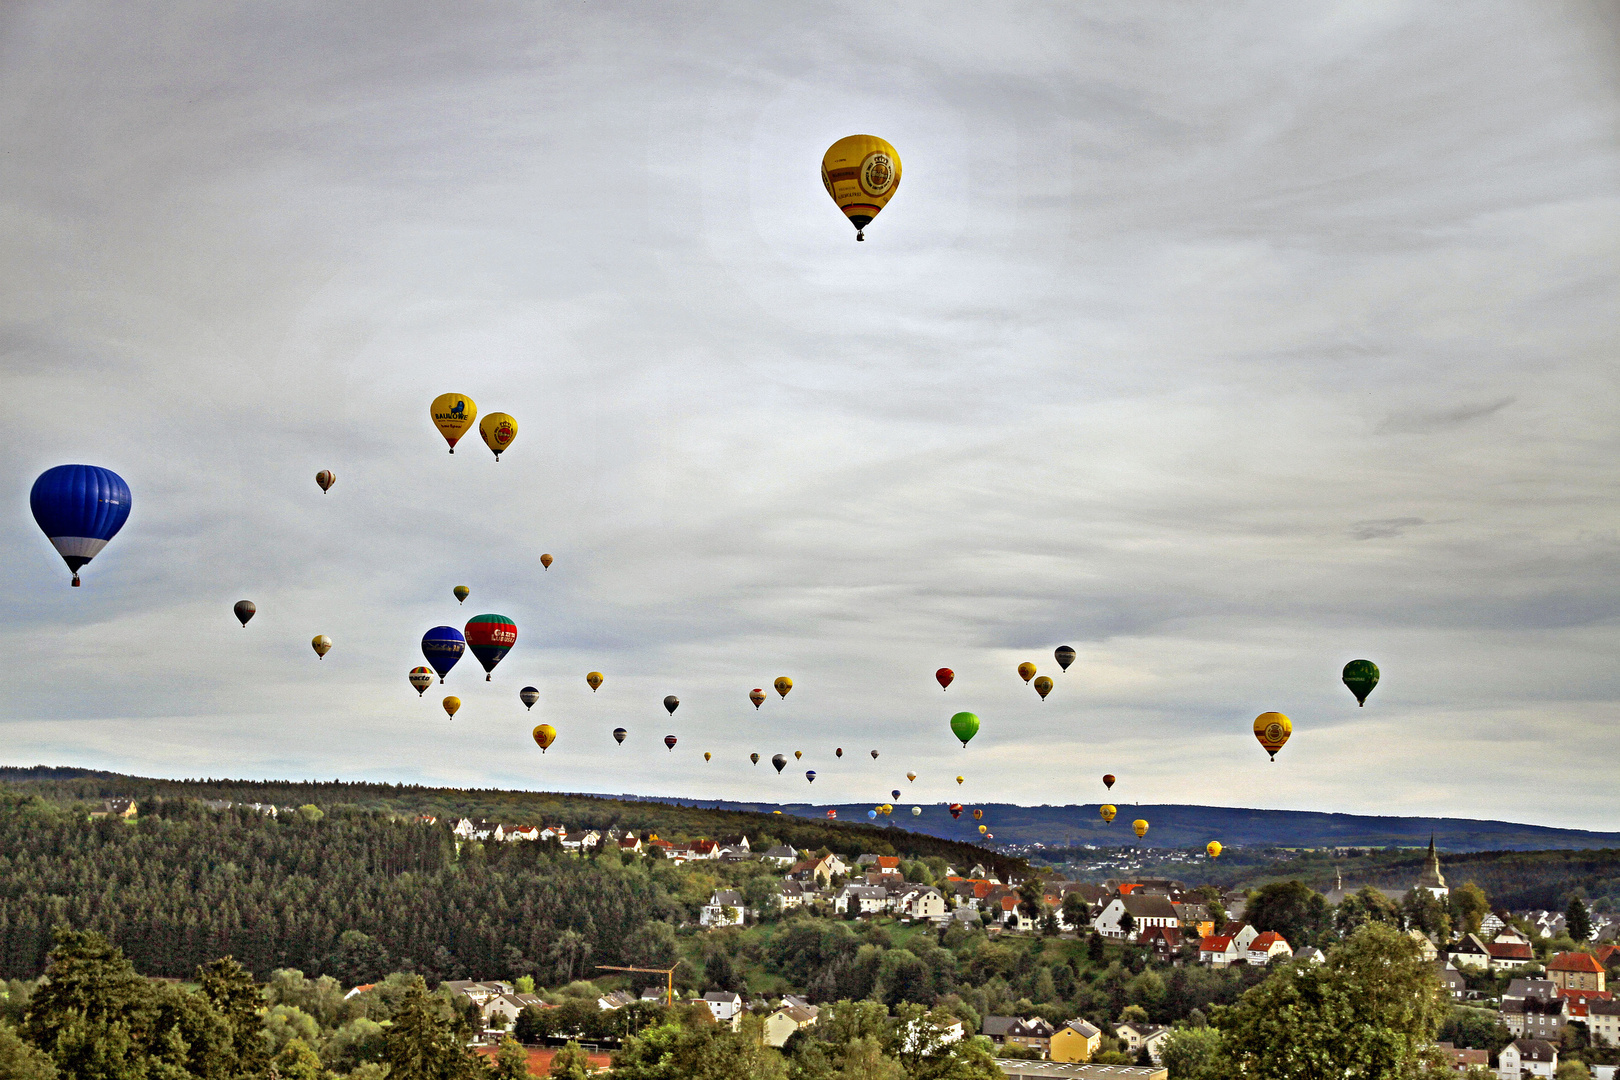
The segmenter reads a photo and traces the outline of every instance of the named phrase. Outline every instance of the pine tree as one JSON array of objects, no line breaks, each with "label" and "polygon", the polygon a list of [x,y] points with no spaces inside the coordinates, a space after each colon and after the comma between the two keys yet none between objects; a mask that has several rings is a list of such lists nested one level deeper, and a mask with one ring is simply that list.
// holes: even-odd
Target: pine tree
[{"label": "pine tree", "polygon": [[1578,895],[1572,897],[1566,911],[1566,928],[1571,938],[1579,944],[1590,940],[1592,931],[1589,913],[1582,899]]}]

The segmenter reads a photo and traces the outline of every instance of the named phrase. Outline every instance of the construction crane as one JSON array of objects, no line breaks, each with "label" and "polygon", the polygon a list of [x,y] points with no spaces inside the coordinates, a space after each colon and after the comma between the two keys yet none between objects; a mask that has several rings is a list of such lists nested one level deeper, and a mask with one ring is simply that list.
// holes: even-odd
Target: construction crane
[{"label": "construction crane", "polygon": [[596,965],[596,969],[630,972],[652,973],[661,974],[666,977],[666,1006],[671,1006],[673,1002],[673,973],[685,960],[677,960],[675,965],[667,969],[657,969],[638,967],[632,967],[601,965]]}]

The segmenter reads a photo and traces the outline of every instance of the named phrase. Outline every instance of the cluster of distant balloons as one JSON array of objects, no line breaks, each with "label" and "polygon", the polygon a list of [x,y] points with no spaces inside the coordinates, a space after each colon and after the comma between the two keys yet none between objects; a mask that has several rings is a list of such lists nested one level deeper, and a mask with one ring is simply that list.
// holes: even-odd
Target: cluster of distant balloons
[{"label": "cluster of distant balloons", "polygon": [[[79,572],[121,531],[133,507],[130,487],[115,472],[92,465],[60,465],[38,476],[29,500],[35,520],[70,569],[74,588],[80,585]],[[892,144],[868,134],[839,139],[824,154],[820,173],[824,187],[864,241],[864,230],[894,196],[901,178],[901,159]],[[468,649],[479,660],[491,682],[494,668],[516,643],[517,627],[507,616],[492,613],[475,616],[460,630],[448,625],[435,626],[422,635],[421,650],[429,665],[411,669],[408,682],[423,696],[437,674],[440,684]],[[465,394],[447,393],[434,398],[428,411],[451,452],[478,418],[477,404]],[[478,423],[480,436],[498,461],[517,436],[518,424],[510,414],[495,411]],[[1292,735],[1292,721],[1280,712],[1264,712],[1254,720],[1254,735],[1273,760]],[[1370,660],[1358,659],[1347,664],[1341,677],[1361,706],[1379,681],[1379,669]],[[963,710],[950,716],[951,731],[965,748],[980,730],[980,718]],[[1017,673],[1044,701],[1055,687],[1052,678],[1038,675],[1035,663],[1019,663]],[[558,737],[550,723],[534,727],[533,739],[544,753]],[[240,600],[233,610],[244,629],[258,609],[251,600]],[[1064,673],[1076,659],[1076,650],[1064,644],[1053,653]],[[334,471],[323,469],[316,474],[316,483],[325,494],[337,483]],[[332,649],[331,637],[317,633],[310,643],[319,658]],[[530,710],[540,697],[536,687],[524,686],[518,696]],[[943,691],[955,680],[954,670],[942,666],[934,674]],[[772,685],[783,699],[794,686],[791,678],[781,675]],[[870,820],[893,813],[893,804],[884,802],[867,812]],[[462,705],[458,697],[446,696],[441,705],[452,718]],[[585,678],[594,693],[604,682],[604,674],[592,670]],[[768,698],[765,690],[755,687],[748,695],[757,710]],[[1110,824],[1118,811],[1112,804],[1100,806],[1101,820]],[[779,775],[786,766],[787,758],[778,752],[769,760]],[[457,585],[452,592],[459,604],[471,595],[467,585]],[[1138,838],[1145,837],[1150,823],[1139,818],[1132,825]],[[1221,843],[1211,840],[1205,851],[1211,859],[1220,856]],[[669,694],[663,704],[672,717],[680,700]],[[953,819],[959,819],[965,808],[958,802],[947,805]],[[622,746],[629,732],[620,726],[611,733]],[[671,733],[663,741],[671,752],[679,740]],[[1110,791],[1117,778],[1110,774],[1102,777]],[[993,840],[986,824],[978,825],[979,834]],[[540,556],[543,568],[551,568],[551,554]],[[972,810],[973,820],[982,822],[983,809]],[[806,781],[814,783],[816,770],[807,770]],[[920,817],[923,808],[913,805],[911,815]],[[757,766],[761,755],[752,752],[749,759]]]}]

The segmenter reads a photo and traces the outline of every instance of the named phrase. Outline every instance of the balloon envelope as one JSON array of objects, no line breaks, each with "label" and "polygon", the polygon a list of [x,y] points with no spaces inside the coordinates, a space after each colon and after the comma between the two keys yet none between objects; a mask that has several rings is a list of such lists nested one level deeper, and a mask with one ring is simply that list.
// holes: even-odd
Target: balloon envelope
[{"label": "balloon envelope", "polygon": [[1284,746],[1291,736],[1291,722],[1288,717],[1278,712],[1267,712],[1259,715],[1254,722],[1254,735],[1273,761],[1276,753]]},{"label": "balloon envelope", "polygon": [[1138,819],[1133,822],[1133,830],[1138,838],[1144,837],[1149,828],[1149,824],[1146,820]]},{"label": "balloon envelope", "polygon": [[669,714],[673,715],[679,705],[679,698],[673,695],[667,695],[663,702],[664,706]]},{"label": "balloon envelope", "polygon": [[980,720],[976,715],[970,712],[960,712],[952,716],[950,723],[952,731],[965,747],[968,743],[978,732],[980,725]]},{"label": "balloon envelope", "polygon": [[864,227],[878,215],[896,191],[901,177],[901,162],[895,148],[882,139],[871,135],[853,135],[836,141],[824,154],[820,176],[828,193],[857,230],[857,240],[864,240]]},{"label": "balloon envelope", "polygon": [[914,806],[911,811],[911,812],[914,817],[921,816],[922,810],[920,806]]},{"label": "balloon envelope", "polygon": [[124,480],[112,471],[96,466],[77,464],[49,468],[37,478],[30,492],[30,506],[36,522],[72,572],[72,585],[80,585],[78,571],[100,553],[125,524],[132,509],[132,494]]},{"label": "balloon envelope", "polygon": [[597,671],[587,673],[586,680],[594,693],[604,681],[604,677],[602,673]]},{"label": "balloon envelope", "polygon": [[842,759],[841,758],[843,754],[843,748],[839,747],[835,749],[835,757]]},{"label": "balloon envelope", "polygon": [[787,760],[784,755],[779,753],[772,756],[771,763],[779,774],[785,766]]},{"label": "balloon envelope", "polygon": [[759,759],[760,755],[757,753],[751,753],[750,756],[751,763],[757,766]]},{"label": "balloon envelope", "polygon": [[430,405],[430,416],[436,427],[449,445],[449,452],[453,454],[455,445],[475,421],[477,414],[476,404],[469,398],[462,394],[448,393],[435,398]]},{"label": "balloon envelope", "polygon": [[1210,841],[1206,846],[1206,854],[1212,859],[1218,858],[1223,849],[1221,844],[1217,841]]},{"label": "balloon envelope", "polygon": [[312,638],[312,647],[319,657],[323,657],[332,647],[332,641],[330,637],[320,633]]},{"label": "balloon envelope", "polygon": [[620,727],[614,729],[612,734],[618,744],[622,744],[627,736],[627,729]]},{"label": "balloon envelope", "polygon": [[985,814],[982,809],[974,809],[971,814],[975,820],[981,820]]},{"label": "balloon envelope", "polygon": [[960,785],[964,783],[965,777],[960,775],[955,778],[958,784]]},{"label": "balloon envelope", "polygon": [[767,698],[765,691],[761,688],[755,688],[750,691],[749,697],[755,706],[757,710]]},{"label": "balloon envelope", "polygon": [[548,553],[543,553],[540,557],[540,561],[544,570],[549,570],[550,565],[552,565],[554,561],[553,556]]},{"label": "balloon envelope", "polygon": [[796,760],[802,759],[802,751],[795,751],[794,754]]},{"label": "balloon envelope", "polygon": [[943,667],[936,671],[935,676],[937,680],[943,689],[947,688],[954,679],[954,673],[951,668]]},{"label": "balloon envelope", "polygon": [[420,697],[433,682],[433,672],[425,666],[421,666],[412,669],[408,676],[410,684],[417,689]]},{"label": "balloon envelope", "polygon": [[329,491],[330,487],[334,485],[336,480],[335,473],[329,470],[321,470],[316,475],[316,481],[318,485],[324,493]]},{"label": "balloon envelope", "polygon": [[500,412],[486,415],[479,425],[481,437],[498,461],[501,453],[509,447],[517,435],[517,423],[510,415]]},{"label": "balloon envelope", "polygon": [[1102,780],[1106,788],[1111,790],[1116,781],[1116,777],[1112,774],[1104,774]]},{"label": "balloon envelope", "polygon": [[460,630],[449,626],[436,626],[425,632],[421,642],[421,652],[443,681],[444,676],[454,667],[464,653],[466,646],[465,638]]},{"label": "balloon envelope", "polygon": [[1111,823],[1117,813],[1116,806],[1105,804],[1099,807],[1099,814],[1105,823]]},{"label": "balloon envelope", "polygon": [[459,585],[453,588],[453,594],[459,603],[464,601],[470,594],[470,588],[464,585]]},{"label": "balloon envelope", "polygon": [[492,679],[492,670],[511,649],[517,639],[517,627],[508,617],[496,614],[477,615],[467,623],[464,629],[465,640],[468,647],[486,670],[486,682]]},{"label": "balloon envelope", "polygon": [[785,698],[787,694],[793,687],[793,682],[791,678],[783,676],[775,679],[773,685],[775,689],[781,697]]},{"label": "balloon envelope", "polygon": [[534,740],[544,753],[551,744],[556,740],[556,730],[550,724],[540,724],[533,729],[533,736]]},{"label": "balloon envelope", "polygon": [[241,600],[234,605],[233,610],[235,615],[244,628],[256,613],[256,606],[252,601]]},{"label": "balloon envelope", "polygon": [[902,795],[899,789],[894,789],[891,793],[891,798],[898,798]]},{"label": "balloon envelope", "polygon": [[1035,676],[1037,669],[1033,663],[1029,662],[1024,662],[1018,665],[1017,671],[1021,678],[1027,683]]},{"label": "balloon envelope", "polygon": [[1367,697],[1378,684],[1380,673],[1378,667],[1373,662],[1363,659],[1357,659],[1347,664],[1343,670],[1342,680],[1355,696],[1359,706],[1363,706]]},{"label": "balloon envelope", "polygon": [[953,819],[959,819],[963,811],[963,807],[961,804],[953,803],[949,805],[948,809]]},{"label": "balloon envelope", "polygon": [[814,770],[809,770],[805,774],[808,782],[813,782],[817,775]]},{"label": "balloon envelope", "polygon": [[878,815],[876,810],[869,810],[866,815],[871,819],[875,820]]},{"label": "balloon envelope", "polygon": [[875,749],[869,752],[871,756],[875,761],[879,756],[879,752]]},{"label": "balloon envelope", "polygon": [[988,826],[982,824],[978,827],[978,831],[982,834],[986,834],[988,831]]},{"label": "balloon envelope", "polygon": [[1061,670],[1066,671],[1073,662],[1076,656],[1075,650],[1069,646],[1065,645],[1057,648],[1054,653],[1054,657],[1060,666]]},{"label": "balloon envelope", "polygon": [[906,775],[908,781],[914,782],[916,778],[916,774],[909,771]]},{"label": "balloon envelope", "polygon": [[666,736],[664,740],[666,747],[672,751],[678,740],[673,734],[671,734]]},{"label": "balloon envelope", "polygon": [[454,696],[448,696],[443,699],[442,705],[447,714],[452,718],[461,706],[461,702],[459,698]]},{"label": "balloon envelope", "polygon": [[537,702],[540,695],[538,689],[533,686],[525,686],[520,691],[520,699],[527,709],[532,709],[532,706]]},{"label": "balloon envelope", "polygon": [[1040,676],[1034,680],[1033,684],[1036,691],[1043,700],[1047,697],[1053,686],[1052,680],[1046,676]]},{"label": "balloon envelope", "polygon": [[704,758],[706,762],[711,761],[711,752],[704,752]]}]

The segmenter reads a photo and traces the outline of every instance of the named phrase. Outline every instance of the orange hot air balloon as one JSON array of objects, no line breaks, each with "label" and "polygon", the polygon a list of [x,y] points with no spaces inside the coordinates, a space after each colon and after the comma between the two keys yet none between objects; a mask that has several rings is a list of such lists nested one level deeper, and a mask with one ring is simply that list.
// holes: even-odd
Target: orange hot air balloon
[{"label": "orange hot air balloon", "polygon": [[1047,697],[1053,687],[1053,682],[1048,676],[1040,676],[1034,680],[1034,687],[1043,701]]},{"label": "orange hot air balloon", "polygon": [[1027,683],[1037,674],[1037,667],[1032,663],[1027,661],[1018,665],[1017,672],[1023,680]]},{"label": "orange hot air balloon", "polygon": [[946,667],[942,667],[936,671],[935,676],[944,691],[948,687],[954,679],[954,673],[952,669]]},{"label": "orange hot air balloon", "polygon": [[758,710],[768,696],[762,688],[754,688],[748,696]]},{"label": "orange hot air balloon", "polygon": [[534,728],[532,733],[534,740],[544,753],[555,740],[557,731],[549,724],[540,724]]},{"label": "orange hot air balloon", "polygon": [[544,569],[548,571],[554,560],[553,556],[548,553],[543,553],[540,557],[540,561]]},{"label": "orange hot air balloon", "polygon": [[1291,735],[1291,720],[1286,716],[1278,712],[1264,712],[1255,719],[1253,730],[1256,738],[1274,761],[1276,753],[1284,747]]},{"label": "orange hot air balloon", "polygon": [[594,693],[602,684],[604,680],[603,673],[596,671],[592,671],[587,674],[586,679]]}]

